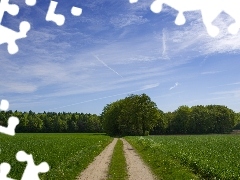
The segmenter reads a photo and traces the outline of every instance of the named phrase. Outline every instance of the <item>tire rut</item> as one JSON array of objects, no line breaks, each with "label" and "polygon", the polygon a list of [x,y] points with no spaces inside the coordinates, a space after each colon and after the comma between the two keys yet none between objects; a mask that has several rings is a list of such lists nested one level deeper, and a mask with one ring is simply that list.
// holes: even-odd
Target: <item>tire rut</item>
[{"label": "tire rut", "polygon": [[120,138],[123,142],[124,153],[125,155],[127,165],[128,175],[128,179],[131,180],[155,180],[157,179],[153,174],[149,168],[145,164],[140,157],[135,151],[131,145],[124,139]]},{"label": "tire rut", "polygon": [[99,155],[95,158],[93,162],[89,164],[89,165],[77,178],[77,180],[106,180],[107,178],[109,166],[113,152],[113,150],[115,146],[118,139],[116,138],[114,138],[114,139]]}]

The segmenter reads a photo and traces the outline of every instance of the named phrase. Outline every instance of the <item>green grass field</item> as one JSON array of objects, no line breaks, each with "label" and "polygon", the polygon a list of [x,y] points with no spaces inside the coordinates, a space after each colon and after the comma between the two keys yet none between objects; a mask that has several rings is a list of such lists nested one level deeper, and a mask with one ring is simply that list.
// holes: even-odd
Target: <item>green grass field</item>
[{"label": "green grass field", "polygon": [[160,178],[165,180],[180,179],[210,179],[233,180],[240,179],[240,135],[194,135],[190,136],[184,135],[186,136],[160,136],[138,137],[125,137],[137,150],[156,175]]},{"label": "green grass field", "polygon": [[[182,136],[159,136],[137,137],[125,137],[136,149],[153,171],[160,179],[169,180],[176,179],[180,180],[191,179],[210,179],[233,180],[240,180],[240,135],[186,135]],[[8,162],[12,168],[9,177],[16,179],[20,179],[27,163],[17,162],[15,156],[18,151],[22,150],[32,154],[37,165],[43,161],[47,161],[50,166],[50,172],[40,175],[40,179],[61,179],[72,180],[97,156],[113,139],[102,134],[17,134],[13,137],[0,134],[0,163],[4,162]],[[124,158],[122,152],[122,145],[119,141],[114,151],[112,169],[110,172],[115,173],[116,166],[118,173],[121,168],[125,169]],[[119,157],[123,159],[118,162]]]},{"label": "green grass field", "polygon": [[9,163],[12,167],[10,172],[9,177],[16,179],[21,179],[21,176],[25,168],[26,163],[22,163],[17,161],[15,157],[16,153],[20,150],[24,150],[27,154],[32,154],[36,165],[44,161],[48,163],[50,167],[50,171],[44,174],[40,174],[40,179],[63,179],[70,180],[75,178],[83,169],[87,167],[90,162],[107,146],[113,139],[108,136],[97,134],[17,134],[13,137],[0,134],[0,163],[5,162]]}]

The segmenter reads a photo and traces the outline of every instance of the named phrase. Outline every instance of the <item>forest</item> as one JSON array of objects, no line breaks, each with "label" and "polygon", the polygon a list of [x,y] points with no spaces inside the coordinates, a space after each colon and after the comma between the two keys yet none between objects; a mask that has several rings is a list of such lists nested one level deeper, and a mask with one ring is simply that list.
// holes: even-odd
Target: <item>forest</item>
[{"label": "forest", "polygon": [[93,114],[64,112],[50,112],[36,113],[31,111],[27,112],[11,111],[0,111],[0,125],[7,126],[9,117],[14,116],[18,117],[20,121],[19,125],[15,128],[17,133],[74,133],[106,133],[113,136],[138,135],[180,134],[203,134],[216,133],[214,134],[230,133],[234,129],[240,129],[240,113],[234,111],[223,105],[200,105],[189,107],[184,105],[172,112],[164,112],[158,108],[156,104],[146,94],[136,95],[131,94],[125,98],[106,105],[100,115]]},{"label": "forest", "polygon": [[103,132],[102,124],[100,121],[100,117],[95,114],[74,113],[58,112],[60,113],[52,112],[35,113],[30,110],[29,112],[9,111],[5,112],[1,110],[0,117],[0,125],[7,126],[8,118],[12,116],[15,116],[19,118],[20,123],[17,125],[16,130],[17,133],[23,132],[26,133],[62,133],[75,133],[77,132],[86,133]]}]

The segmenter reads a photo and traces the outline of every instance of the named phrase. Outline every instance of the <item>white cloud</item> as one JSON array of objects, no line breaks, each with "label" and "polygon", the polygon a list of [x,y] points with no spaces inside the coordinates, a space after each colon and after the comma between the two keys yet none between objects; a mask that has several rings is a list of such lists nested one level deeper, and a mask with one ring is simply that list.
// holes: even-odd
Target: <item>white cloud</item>
[{"label": "white cloud", "polygon": [[159,86],[159,83],[154,83],[156,84],[151,84],[143,86],[142,89],[145,90],[155,88]]},{"label": "white cloud", "polygon": [[[201,19],[196,20],[187,26],[182,26],[182,30],[180,31],[174,31],[168,36],[171,37],[172,41],[178,42],[179,48],[177,48],[178,51],[183,50],[183,51],[187,50],[190,51],[195,50],[193,51],[199,52],[198,55],[206,55],[216,53],[233,53],[240,50],[240,38],[239,34],[237,35],[233,35],[229,34],[226,30],[227,27],[232,21],[233,20],[226,15],[224,14],[221,14],[218,19],[214,20],[214,24],[220,28],[220,34],[216,37],[215,38],[211,37],[207,34],[206,28],[204,27]],[[180,27],[177,29],[181,29],[181,25]]]},{"label": "white cloud", "polygon": [[214,74],[222,72],[223,71],[205,71],[207,72],[203,72],[200,74],[205,75]]},{"label": "white cloud", "polygon": [[144,86],[143,88],[132,91],[130,91],[122,93],[112,95],[98,98],[88,100],[74,103],[72,104],[70,104],[63,106],[50,109],[46,110],[49,111],[50,111],[63,108],[67,107],[74,106],[81,104],[90,102],[95,101],[96,101],[100,100],[114,97],[124,95],[128,94],[127,95],[134,93],[139,92],[144,90],[153,88],[158,87],[159,84],[157,82],[156,84],[152,84]]},{"label": "white cloud", "polygon": [[236,90],[222,91],[220,91],[212,93],[210,94],[216,95],[231,96],[237,98],[239,98],[240,96],[240,89],[236,89]]},{"label": "white cloud", "polygon": [[133,25],[137,25],[145,23],[148,21],[145,17],[144,19],[143,16],[139,16],[132,14],[121,14],[121,15],[111,18],[110,23],[112,23],[115,27],[120,28],[122,28],[126,26]]},{"label": "white cloud", "polygon": [[177,81],[174,86],[170,87],[169,91],[170,90],[171,90],[177,87],[179,84]]},{"label": "white cloud", "polygon": [[9,82],[3,81],[5,82],[0,82],[0,86],[2,90],[0,91],[5,92],[11,93],[9,92],[25,93],[31,93],[36,91],[38,86],[33,84],[33,83],[17,82],[13,81]]}]

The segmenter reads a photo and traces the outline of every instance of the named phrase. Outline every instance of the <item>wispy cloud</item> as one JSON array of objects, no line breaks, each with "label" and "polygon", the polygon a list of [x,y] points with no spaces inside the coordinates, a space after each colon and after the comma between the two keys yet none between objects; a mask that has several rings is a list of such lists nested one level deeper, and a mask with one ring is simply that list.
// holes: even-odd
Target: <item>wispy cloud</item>
[{"label": "wispy cloud", "polygon": [[154,83],[156,84],[151,84],[143,86],[142,88],[143,90],[155,88],[159,86],[159,83]]},{"label": "wispy cloud", "polygon": [[[239,34],[237,35],[233,35],[229,34],[227,30],[227,26],[232,23],[232,19],[228,15],[222,14],[214,21],[214,25],[220,28],[220,33],[217,37],[213,38],[209,36],[203,24],[201,17],[198,13],[193,12],[189,12],[186,18],[188,20],[190,18],[192,22],[182,26],[172,25],[166,25],[165,32],[167,28],[167,35],[168,48],[171,53],[167,53],[171,59],[178,57],[184,57],[189,60],[193,59],[197,57],[202,56],[208,57],[210,55],[217,53],[223,53],[234,54],[240,51],[240,38]],[[158,37],[162,36],[164,40],[164,34],[162,30],[161,32],[157,31]],[[164,41],[162,46],[164,47]],[[166,32],[165,35],[166,38]]]},{"label": "wispy cloud", "polygon": [[121,28],[131,25],[137,25],[145,23],[148,21],[145,17],[144,19],[143,16],[139,16],[132,14],[122,14],[116,17],[111,18],[110,23],[112,23],[115,27],[120,28]]},{"label": "wispy cloud", "polygon": [[240,82],[237,82],[228,84],[226,85],[240,85]]},{"label": "wispy cloud", "polygon": [[200,74],[205,75],[214,74],[222,72],[223,71],[205,71],[207,72],[203,72]]},{"label": "wispy cloud", "polygon": [[240,82],[236,82],[234,83],[222,84],[220,85],[208,87],[209,88],[222,87],[227,86],[231,86],[240,85]]},{"label": "wispy cloud", "polygon": [[149,89],[151,89],[159,86],[159,84],[158,83],[154,84],[146,85],[139,89],[131,91],[126,92],[113,95],[102,97],[88,100],[75,103],[63,106],[50,109],[46,110],[48,111],[52,111],[58,109],[69,107],[74,106],[81,104],[90,102],[95,101],[96,101],[100,100],[114,97],[123,95],[130,94],[142,91]]},{"label": "wispy cloud", "polygon": [[235,89],[237,90],[222,91],[220,91],[212,93],[210,94],[217,95],[228,95],[238,98],[240,97],[240,89]]},{"label": "wispy cloud", "polygon": [[177,87],[179,84],[177,81],[174,86],[170,87],[169,91],[170,90],[171,90]]}]

